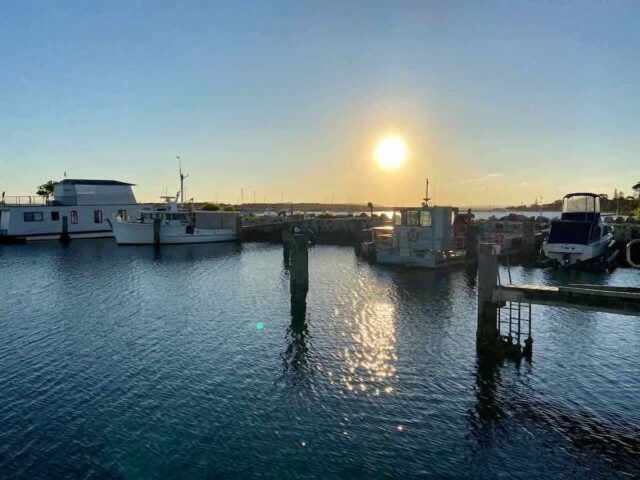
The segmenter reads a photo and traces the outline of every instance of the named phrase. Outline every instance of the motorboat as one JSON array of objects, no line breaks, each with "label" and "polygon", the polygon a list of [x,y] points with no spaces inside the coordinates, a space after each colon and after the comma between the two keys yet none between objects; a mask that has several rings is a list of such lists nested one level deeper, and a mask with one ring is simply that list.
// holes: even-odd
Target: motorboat
[{"label": "motorboat", "polygon": [[570,267],[575,266],[588,262],[605,262],[614,241],[611,227],[603,223],[600,213],[600,196],[592,193],[572,193],[563,197],[562,217],[551,221],[548,239],[543,243],[543,252],[545,256],[553,261],[554,266]]}]

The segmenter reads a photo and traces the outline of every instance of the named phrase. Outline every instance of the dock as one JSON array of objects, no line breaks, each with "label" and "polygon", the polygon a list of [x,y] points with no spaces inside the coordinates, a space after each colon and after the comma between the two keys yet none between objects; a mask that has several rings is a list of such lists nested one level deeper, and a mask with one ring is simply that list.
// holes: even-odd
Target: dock
[{"label": "dock", "polygon": [[478,262],[477,350],[481,353],[496,356],[506,356],[531,358],[533,342],[532,331],[532,305],[541,305],[574,308],[640,317],[640,287],[607,286],[588,284],[571,284],[567,286],[555,286],[501,283],[498,268],[498,252],[493,244],[480,244]]}]

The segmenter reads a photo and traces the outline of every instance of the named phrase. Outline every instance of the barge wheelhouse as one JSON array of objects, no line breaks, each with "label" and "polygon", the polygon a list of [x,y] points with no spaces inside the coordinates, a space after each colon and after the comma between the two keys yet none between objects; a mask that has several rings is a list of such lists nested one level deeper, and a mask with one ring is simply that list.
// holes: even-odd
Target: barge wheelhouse
[{"label": "barge wheelhouse", "polygon": [[464,242],[464,233],[458,231],[458,209],[453,207],[441,206],[436,207],[425,206],[417,208],[395,208],[393,215],[393,231],[391,236],[381,236],[376,239],[375,250],[377,263],[390,264],[427,268],[437,268],[465,261],[466,253]]}]

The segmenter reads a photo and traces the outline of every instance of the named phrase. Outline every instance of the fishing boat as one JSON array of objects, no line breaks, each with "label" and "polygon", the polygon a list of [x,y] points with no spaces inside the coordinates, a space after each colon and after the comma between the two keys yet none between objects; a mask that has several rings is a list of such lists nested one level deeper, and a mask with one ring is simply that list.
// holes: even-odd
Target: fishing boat
[{"label": "fishing boat", "polygon": [[232,241],[237,238],[237,214],[233,212],[224,212],[194,211],[191,206],[184,203],[184,181],[186,177],[180,169],[180,190],[175,197],[163,196],[165,203],[161,207],[141,209],[139,218],[127,218],[117,215],[112,218],[110,222],[116,241],[119,245],[147,245],[210,243]]},{"label": "fishing boat", "polygon": [[0,202],[0,243],[16,243],[35,240],[46,240],[112,237],[113,233],[108,223],[108,219],[115,215],[123,218],[136,217],[142,207],[137,201],[132,190],[133,184],[112,180],[74,179],[65,179],[53,184],[53,194],[51,198],[32,196],[5,196],[3,192]]},{"label": "fishing boat", "polygon": [[554,266],[571,267],[587,263],[604,262],[608,260],[609,253],[614,241],[611,227],[603,223],[600,214],[600,199],[597,194],[589,193],[572,193],[564,196],[561,218],[552,220],[548,239],[543,243],[543,252],[545,256],[553,261]]}]

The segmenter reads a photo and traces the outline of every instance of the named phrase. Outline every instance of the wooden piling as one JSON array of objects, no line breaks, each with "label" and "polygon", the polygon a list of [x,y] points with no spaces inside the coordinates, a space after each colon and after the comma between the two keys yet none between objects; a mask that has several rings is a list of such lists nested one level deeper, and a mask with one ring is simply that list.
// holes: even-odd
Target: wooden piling
[{"label": "wooden piling", "polygon": [[59,238],[60,242],[64,243],[65,244],[70,242],[70,237],[68,233],[68,217],[63,215],[62,220],[62,230],[61,234]]},{"label": "wooden piling", "polygon": [[292,229],[291,224],[285,224],[282,229],[281,233],[283,248],[283,257],[285,265],[289,265],[290,261],[291,253],[291,244],[293,240]]},{"label": "wooden piling", "polygon": [[493,245],[489,244],[480,244],[478,250],[478,295],[477,318],[477,346],[478,350],[494,350],[501,345],[497,323],[497,305],[493,300],[493,292],[494,288],[497,284],[498,274],[498,266],[497,255],[493,249]]},{"label": "wooden piling", "polygon": [[535,225],[533,221],[527,221],[522,223],[522,254],[529,256],[533,256],[537,253],[535,250],[536,243],[535,240]]},{"label": "wooden piling", "polygon": [[154,218],[153,227],[154,245],[159,247],[160,243],[160,234],[161,222],[160,218]]},{"label": "wooden piling", "polygon": [[292,235],[291,250],[290,285],[291,293],[298,295],[307,293],[309,284],[308,271],[308,238],[306,234],[302,233],[296,233]]}]

